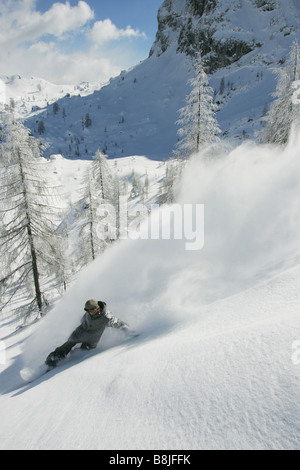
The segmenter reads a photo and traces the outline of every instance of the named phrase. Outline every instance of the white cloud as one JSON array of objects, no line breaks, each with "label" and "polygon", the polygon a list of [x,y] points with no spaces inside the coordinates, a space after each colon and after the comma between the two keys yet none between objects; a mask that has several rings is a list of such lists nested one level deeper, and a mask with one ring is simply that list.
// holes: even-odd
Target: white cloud
[{"label": "white cloud", "polygon": [[94,18],[94,14],[92,10],[89,6],[85,1],[79,1],[78,6],[70,7],[69,3],[63,4],[59,3],[55,3],[49,11],[45,12],[42,16],[42,25],[48,33],[59,37],[65,33],[65,32],[72,31],[86,24],[90,20]]},{"label": "white cloud", "polygon": [[84,25],[90,20],[94,18],[94,13],[87,3],[83,1],[79,1],[77,6],[71,7],[69,3],[54,3],[50,9],[44,13],[40,13],[34,9],[35,5],[35,1],[31,0],[8,0],[6,4],[0,6],[0,47],[6,47],[11,48],[28,41],[32,42],[40,38],[45,35],[52,35],[58,38],[65,33],[76,30]]},{"label": "white cloud", "polygon": [[145,33],[141,33],[139,30],[135,30],[129,26],[125,29],[119,29],[114,25],[110,19],[106,19],[103,21],[99,21],[95,22],[91,32],[90,36],[96,45],[100,45],[107,41],[118,40],[123,38],[142,37],[146,38]]},{"label": "white cloud", "polygon": [[90,81],[96,83],[106,82],[111,76],[115,75],[119,72],[119,68],[114,64],[112,60],[99,54],[95,54],[93,50],[82,52],[77,52],[70,54],[65,54],[59,51],[53,43],[51,44],[41,42],[34,45],[28,50],[27,62],[28,71],[34,68],[36,72],[35,75],[40,76],[45,75],[49,81],[64,83],[78,83],[84,81]]},{"label": "white cloud", "polygon": [[[1,75],[7,75],[18,74],[26,76],[37,76],[56,83],[76,83],[83,81],[103,82],[118,74],[121,69],[126,68],[136,63],[134,51],[123,43],[112,50],[108,43],[121,39],[125,40],[130,38],[145,37],[145,34],[133,29],[129,26],[125,29],[118,29],[110,19],[94,22],[94,12],[86,1],[78,1],[77,6],[71,6],[69,2],[55,2],[44,14],[36,9],[36,0],[0,0],[0,53]],[[105,48],[100,47],[105,42]]]},{"label": "white cloud", "polygon": [[122,69],[126,69],[138,62],[134,55],[130,51],[117,49],[113,54],[108,51],[106,55],[95,48],[91,48],[83,52],[78,51],[68,54],[61,52],[55,42],[48,43],[40,41],[25,49],[20,48],[15,51],[14,56],[5,62],[1,62],[1,67],[0,74],[7,75],[11,75],[18,74],[25,77],[36,76],[57,84],[77,84],[84,81],[88,81],[92,83],[102,84],[106,82],[111,78],[119,74]]}]

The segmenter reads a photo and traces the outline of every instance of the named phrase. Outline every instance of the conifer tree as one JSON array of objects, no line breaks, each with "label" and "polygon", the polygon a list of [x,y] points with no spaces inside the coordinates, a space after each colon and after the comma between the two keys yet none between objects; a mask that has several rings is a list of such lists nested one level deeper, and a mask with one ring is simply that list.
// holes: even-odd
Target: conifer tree
[{"label": "conifer tree", "polygon": [[186,106],[179,110],[180,118],[176,123],[180,126],[178,133],[180,140],[177,145],[177,149],[175,152],[176,157],[185,158],[194,153],[198,153],[205,144],[218,141],[218,137],[220,130],[215,115],[217,107],[213,102],[213,90],[208,84],[208,77],[204,70],[200,54],[199,54],[194,63],[195,73],[195,77],[188,81],[192,88],[190,93],[186,98]]},{"label": "conifer tree", "polygon": [[3,139],[0,149],[0,210],[1,225],[0,232],[0,245],[2,264],[2,270],[0,280],[1,291],[6,293],[3,307],[9,303],[22,288],[26,285],[28,303],[22,307],[22,316],[27,316],[32,312],[43,313],[43,308],[47,303],[42,291],[41,274],[47,279],[53,276],[60,279],[63,271],[60,267],[61,251],[59,238],[56,233],[56,223],[59,219],[58,210],[54,205],[54,199],[53,194],[57,188],[50,188],[43,174],[44,164],[40,156],[40,150],[38,142],[22,124],[9,117],[3,128]]},{"label": "conifer tree", "polygon": [[112,229],[110,219],[112,214],[107,213],[107,208],[114,203],[114,184],[112,175],[106,159],[106,155],[98,150],[90,167],[86,173],[84,180],[83,191],[83,205],[79,213],[79,236],[78,265],[81,267],[94,260],[99,254],[105,250],[107,244],[111,242],[110,237],[110,233]]},{"label": "conifer tree", "polygon": [[112,182],[113,178],[109,166],[107,162],[107,156],[98,149],[95,155],[90,176],[93,181],[93,190],[97,192],[99,197],[100,201],[104,201],[108,202],[111,201],[113,193],[112,192]]},{"label": "conifer tree", "polygon": [[130,197],[134,199],[136,197],[140,194],[141,190],[141,187],[139,179],[136,175],[134,169],[132,171],[132,187],[130,195]]},{"label": "conifer tree", "polygon": [[93,193],[91,179],[89,175],[89,170],[87,173],[87,184],[86,184],[84,197],[85,201],[82,214],[80,228],[80,255],[81,266],[88,264],[88,262],[95,260],[96,256],[96,252],[97,238],[95,229],[96,227],[96,202]]},{"label": "conifer tree", "polygon": [[173,204],[175,201],[175,187],[179,180],[185,163],[180,160],[172,158],[166,162],[165,175],[162,181],[160,188],[160,193],[158,199],[159,205],[168,204]]},{"label": "conifer tree", "polygon": [[[128,187],[129,183],[127,179],[121,179],[118,172],[117,162],[115,168],[113,179],[113,190],[112,205],[114,208],[114,221],[112,217],[111,231],[113,240],[117,240],[121,237],[126,236],[127,232],[127,226],[125,226],[125,222],[122,218],[124,215],[121,207],[125,199],[127,202]],[[114,226],[112,225],[114,222]]]},{"label": "conifer tree", "polygon": [[117,241],[120,237],[121,233],[121,211],[120,202],[122,193],[121,182],[120,184],[120,179],[117,172],[116,173],[113,180],[113,204],[115,211],[115,238]]},{"label": "conifer tree", "polygon": [[294,99],[296,82],[300,79],[300,61],[299,46],[296,40],[291,49],[286,66],[277,71],[277,85],[275,93],[273,95],[275,99],[272,104],[268,113],[263,119],[266,123],[260,134],[260,138],[262,142],[283,145],[287,143],[293,123],[300,120],[299,103]]}]

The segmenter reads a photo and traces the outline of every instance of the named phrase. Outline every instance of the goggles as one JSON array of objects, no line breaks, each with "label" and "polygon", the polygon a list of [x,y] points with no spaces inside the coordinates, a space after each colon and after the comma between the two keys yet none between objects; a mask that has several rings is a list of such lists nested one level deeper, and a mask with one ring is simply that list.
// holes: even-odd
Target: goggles
[{"label": "goggles", "polygon": [[100,311],[100,306],[97,306],[99,307],[95,307],[90,309],[85,309],[85,311],[91,314],[93,314],[97,312],[99,309]]}]

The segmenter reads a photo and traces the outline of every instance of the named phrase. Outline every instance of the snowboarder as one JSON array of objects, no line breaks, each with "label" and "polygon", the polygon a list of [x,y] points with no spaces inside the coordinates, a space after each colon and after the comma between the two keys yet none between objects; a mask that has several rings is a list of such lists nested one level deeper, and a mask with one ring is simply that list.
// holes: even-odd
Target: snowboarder
[{"label": "snowboarder", "polygon": [[84,309],[86,312],[81,321],[81,324],[72,333],[67,342],[50,353],[45,362],[48,367],[55,367],[57,363],[66,357],[75,345],[81,343],[81,348],[87,350],[96,348],[97,345],[106,327],[119,328],[131,336],[135,336],[135,332],[129,328],[127,324],[114,316],[108,310],[105,302],[92,299],[86,302]]}]

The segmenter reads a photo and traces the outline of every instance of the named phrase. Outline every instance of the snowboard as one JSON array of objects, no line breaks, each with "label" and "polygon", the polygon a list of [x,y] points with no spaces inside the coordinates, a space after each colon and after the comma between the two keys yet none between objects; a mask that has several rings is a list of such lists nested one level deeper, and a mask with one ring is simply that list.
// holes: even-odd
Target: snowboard
[{"label": "snowboard", "polygon": [[[95,349],[86,350],[79,348],[75,348],[70,352],[68,356],[57,363],[56,366],[49,366],[44,363],[39,365],[35,367],[25,367],[20,371],[20,375],[23,381],[27,383],[31,383],[44,375],[60,366],[69,362],[75,359],[83,359],[87,356],[93,354],[95,351]],[[137,333],[132,335],[121,342],[119,345],[132,340],[141,335]]]},{"label": "snowboard", "polygon": [[20,371],[20,375],[23,381],[27,383],[30,383],[37,379],[51,370],[51,368],[45,364],[43,364],[36,367],[26,367]]},{"label": "snowboard", "polygon": [[20,375],[23,381],[27,383],[31,383],[44,375],[62,365],[67,363],[76,358],[83,358],[94,350],[85,350],[77,348],[71,351],[67,357],[62,359],[54,366],[50,366],[44,363],[40,364],[35,367],[26,367],[20,371]]}]

